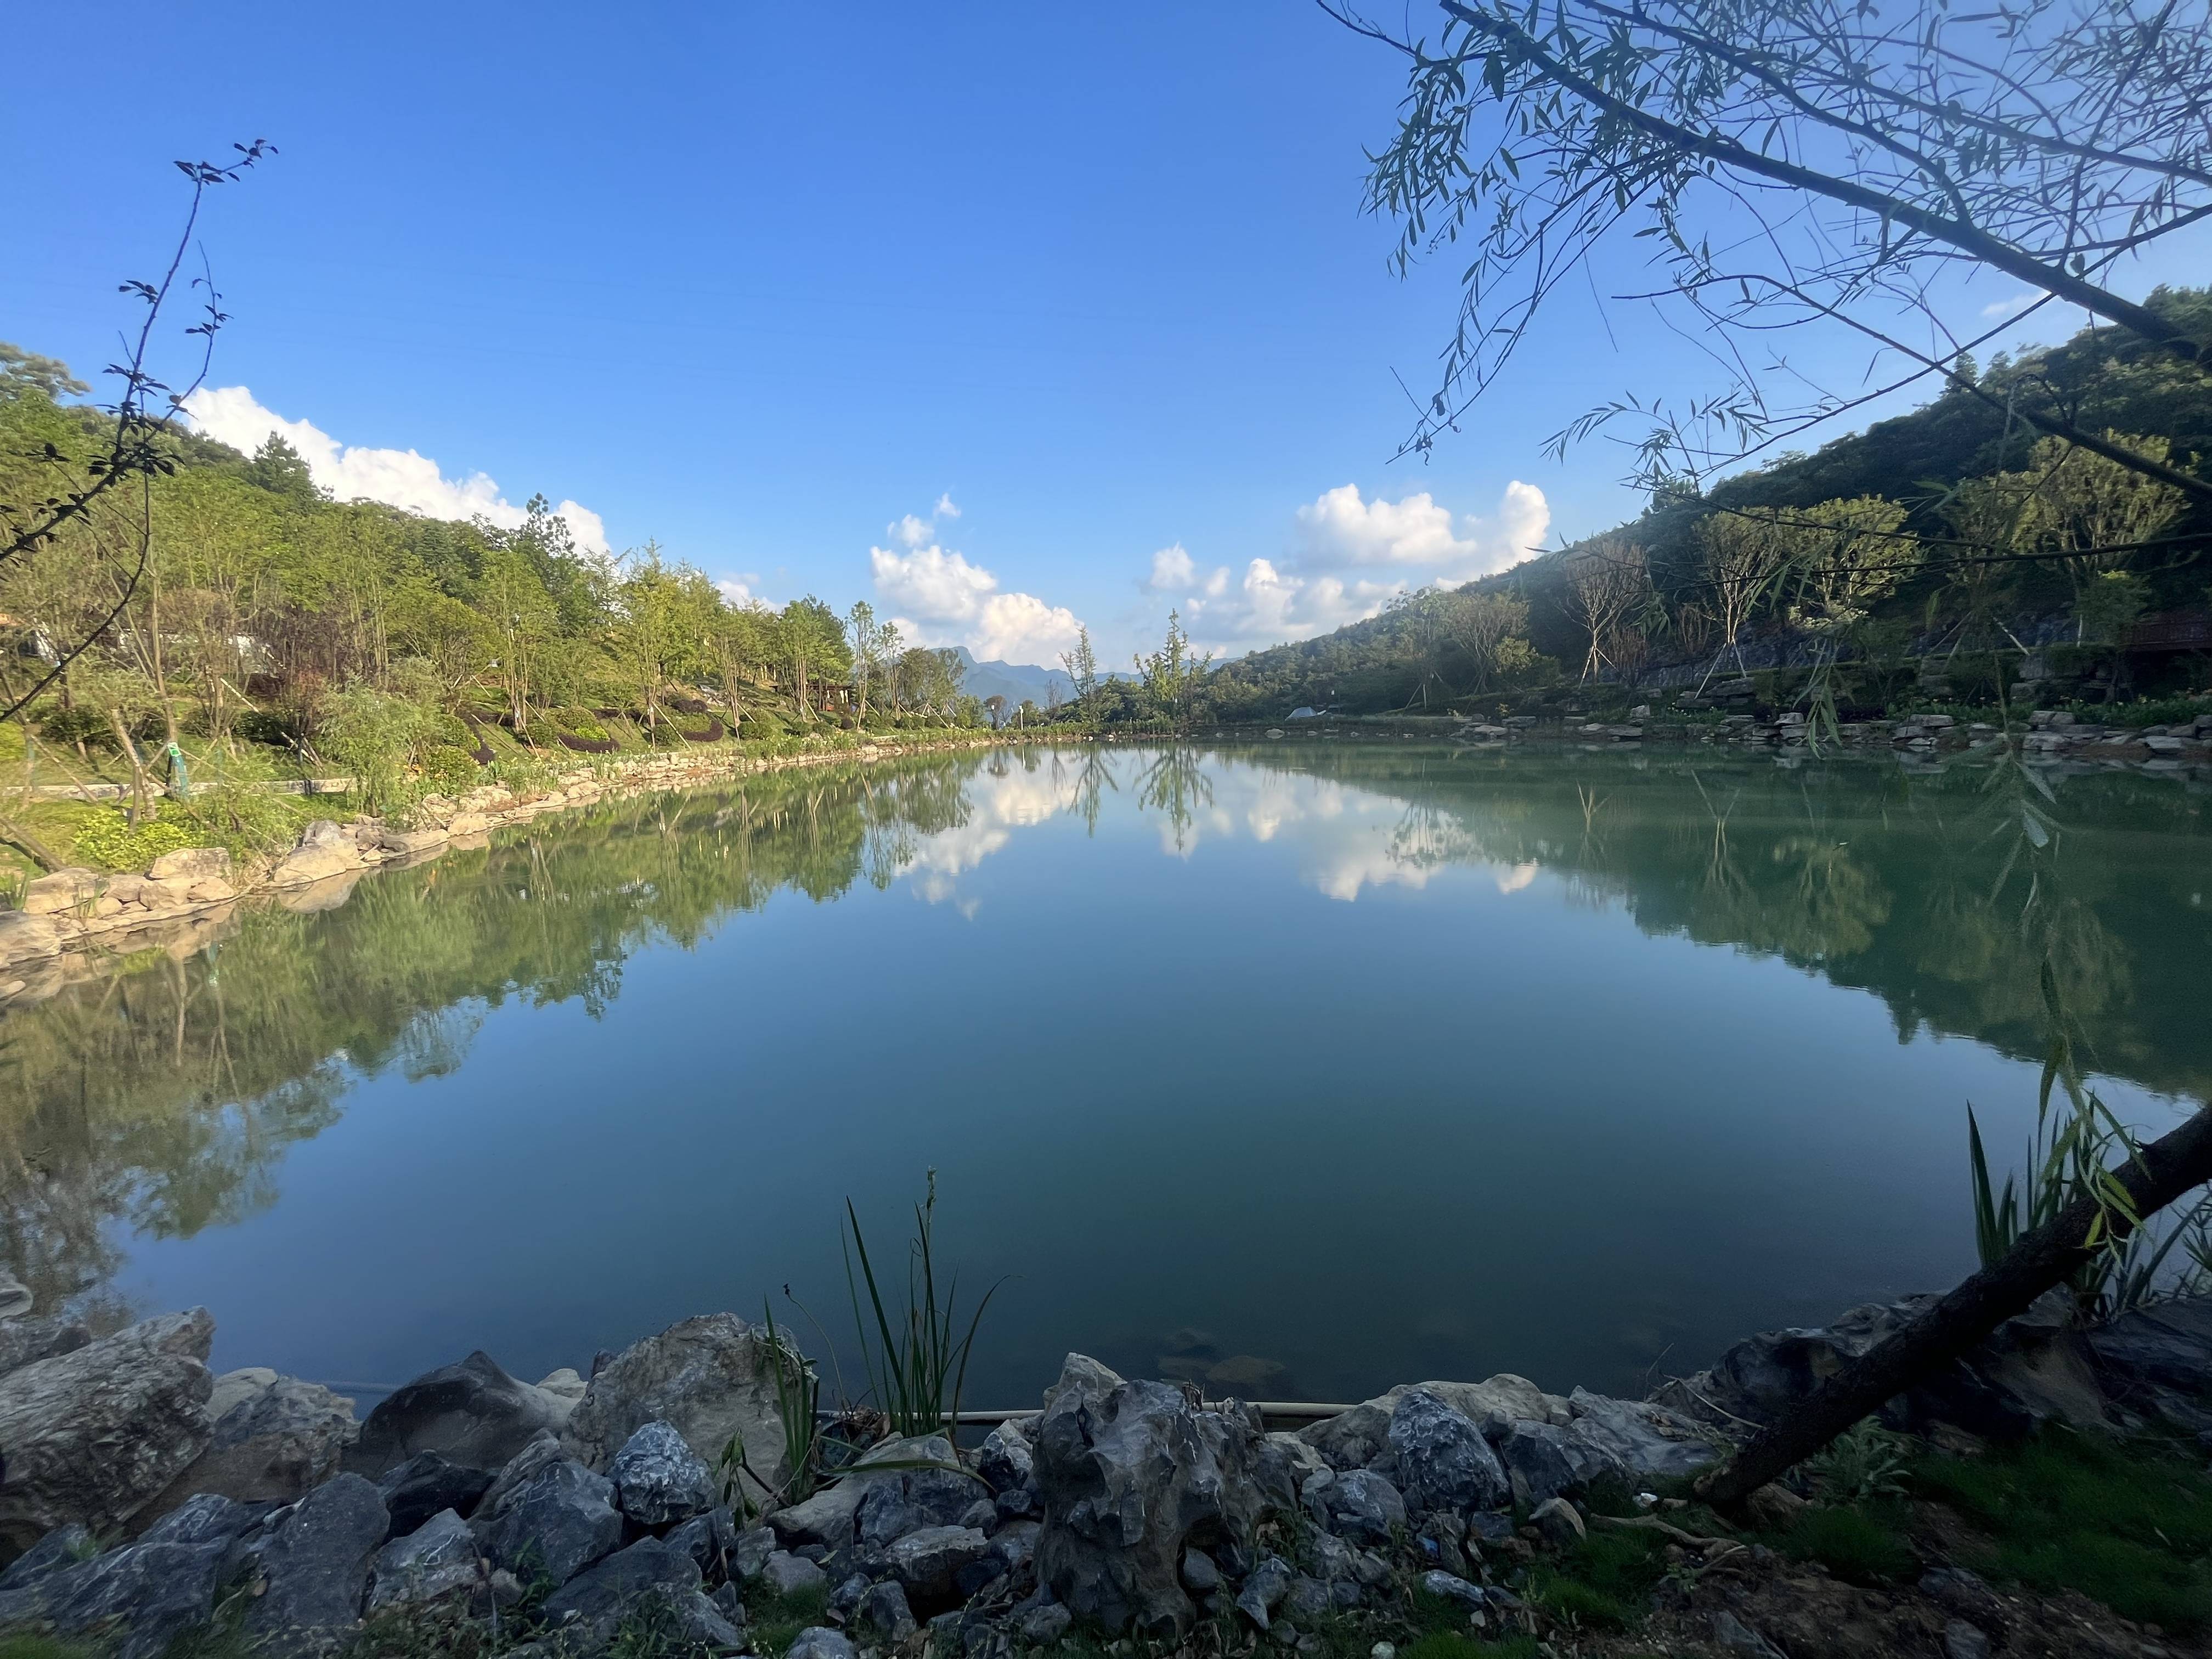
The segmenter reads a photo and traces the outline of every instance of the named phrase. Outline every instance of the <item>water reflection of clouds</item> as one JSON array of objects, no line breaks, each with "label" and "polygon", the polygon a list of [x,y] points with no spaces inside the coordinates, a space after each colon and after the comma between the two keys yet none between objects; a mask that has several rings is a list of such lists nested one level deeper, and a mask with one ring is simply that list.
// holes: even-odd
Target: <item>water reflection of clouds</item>
[{"label": "water reflection of clouds", "polygon": [[1534,861],[1510,862],[1485,855],[1456,816],[1425,810],[1330,779],[1304,776],[1188,751],[1127,751],[1043,757],[1035,766],[978,772],[966,785],[969,815],[963,823],[921,838],[902,870],[917,896],[932,904],[951,902],[972,917],[978,902],[961,890],[960,879],[1009,844],[1016,830],[1037,825],[1105,798],[1151,819],[1162,855],[1187,862],[1206,842],[1233,842],[1243,835],[1261,844],[1283,840],[1298,848],[1301,880],[1328,898],[1351,903],[1366,890],[1390,886],[1419,890],[1445,866],[1492,869],[1498,892],[1509,896],[1529,888],[1541,867]]}]

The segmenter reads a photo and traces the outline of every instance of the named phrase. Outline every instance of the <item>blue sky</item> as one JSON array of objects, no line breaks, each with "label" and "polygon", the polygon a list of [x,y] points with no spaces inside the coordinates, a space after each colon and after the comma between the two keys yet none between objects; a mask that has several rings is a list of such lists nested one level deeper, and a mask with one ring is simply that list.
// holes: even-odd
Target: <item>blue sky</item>
[{"label": "blue sky", "polygon": [[93,58],[76,8],[27,9],[10,25],[20,73],[0,118],[12,161],[0,191],[19,257],[0,263],[0,336],[96,370],[128,314],[115,282],[149,272],[184,200],[170,161],[264,136],[283,153],[209,206],[204,239],[234,321],[221,338],[210,428],[248,437],[284,420],[346,493],[451,511],[544,492],[619,551],[651,539],[751,595],[871,600],[923,639],[1047,661],[1079,617],[1119,663],[1182,603],[1199,638],[1231,652],[1319,630],[1374,608],[1399,586],[1497,568],[1536,543],[1602,529],[1636,508],[1603,443],[1549,460],[1543,435],[1620,391],[1703,380],[1691,348],[1593,296],[1564,301],[1468,425],[1428,464],[1389,461],[1410,414],[1392,371],[1423,390],[1451,319],[1453,261],[1402,281],[1384,268],[1393,230],[1359,213],[1363,148],[1385,140],[1401,82],[1395,61],[1299,0],[1125,5],[471,7],[150,6],[118,0]]}]

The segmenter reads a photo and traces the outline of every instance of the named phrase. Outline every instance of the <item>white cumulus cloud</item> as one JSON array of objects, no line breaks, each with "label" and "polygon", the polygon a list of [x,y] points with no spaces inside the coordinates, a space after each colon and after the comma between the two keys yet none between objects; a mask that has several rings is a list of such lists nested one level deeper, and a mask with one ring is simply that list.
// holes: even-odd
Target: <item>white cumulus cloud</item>
[{"label": "white cumulus cloud", "polygon": [[1493,514],[1455,516],[1425,491],[1407,495],[1397,501],[1364,499],[1357,484],[1340,485],[1297,509],[1302,566],[1319,570],[1358,567],[1411,567],[1445,581],[1462,582],[1504,569],[1534,553],[1549,528],[1548,502],[1539,487],[1516,480],[1509,483]]},{"label": "white cumulus cloud", "polygon": [[[892,540],[902,543],[904,550],[878,546],[869,550],[876,594],[893,611],[902,635],[922,644],[964,643],[977,659],[1051,665],[1075,642],[1079,623],[1073,611],[1022,592],[1001,592],[996,574],[935,540],[933,525],[909,514],[890,526]],[[932,518],[958,515],[948,496],[941,499]]]},{"label": "white cumulus cloud", "polygon": [[[252,454],[271,434],[282,435],[304,459],[314,483],[341,501],[367,499],[447,520],[481,517],[503,528],[518,528],[526,521],[526,509],[506,500],[494,479],[480,471],[457,479],[444,476],[437,462],[414,451],[343,445],[310,422],[287,420],[260,404],[247,386],[199,389],[185,401],[185,410],[200,432],[244,453]],[[578,545],[603,556],[611,551],[601,516],[572,501],[563,500],[554,511],[568,523]]]}]

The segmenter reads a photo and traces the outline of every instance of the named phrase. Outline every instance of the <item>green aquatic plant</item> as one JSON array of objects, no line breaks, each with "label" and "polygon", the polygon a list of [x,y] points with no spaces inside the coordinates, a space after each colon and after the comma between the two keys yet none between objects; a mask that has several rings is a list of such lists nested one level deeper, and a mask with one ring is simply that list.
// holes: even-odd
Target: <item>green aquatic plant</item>
[{"label": "green aquatic plant", "polygon": [[967,1364],[981,1318],[998,1287],[995,1284],[981,1297],[962,1333],[957,1321],[957,1273],[939,1285],[933,1251],[936,1170],[927,1170],[927,1196],[915,1209],[916,1233],[910,1245],[906,1303],[895,1323],[886,1304],[853,1203],[848,1199],[844,1244],[848,1282],[871,1401],[887,1416],[893,1431],[904,1437],[933,1433],[957,1419]]}]

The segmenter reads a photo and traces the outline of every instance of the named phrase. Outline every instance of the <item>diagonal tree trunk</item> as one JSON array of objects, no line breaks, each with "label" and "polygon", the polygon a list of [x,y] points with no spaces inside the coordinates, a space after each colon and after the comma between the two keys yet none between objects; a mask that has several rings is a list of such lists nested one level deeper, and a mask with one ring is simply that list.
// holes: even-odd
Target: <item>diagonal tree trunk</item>
[{"label": "diagonal tree trunk", "polygon": [[[1699,1494],[1717,1507],[1729,1508],[1825,1446],[1858,1421],[1970,1349],[2094,1257],[2094,1249],[2085,1244],[2100,1210],[2094,1194],[2078,1197],[2050,1222],[2021,1237],[2002,1259],[1975,1273],[1891,1337],[1830,1376],[1790,1414],[1759,1431],[1729,1464],[1699,1482]],[[2111,1173],[2143,1221],[2212,1177],[2212,1106],[2205,1108]],[[2107,1206],[2103,1212],[2118,1243],[2132,1230],[2125,1217]]]}]

